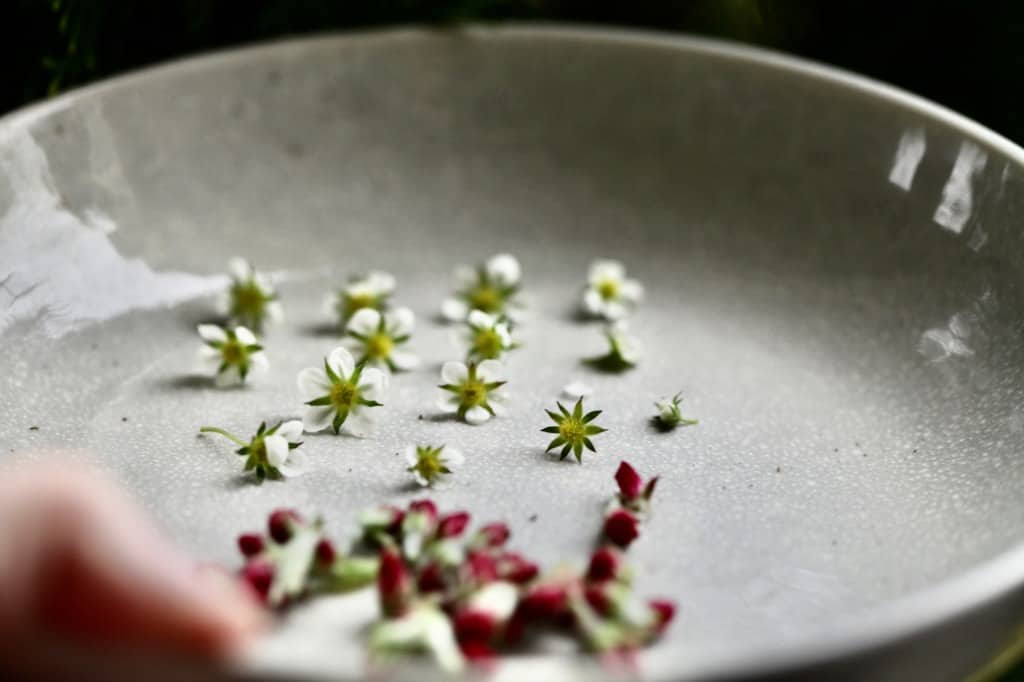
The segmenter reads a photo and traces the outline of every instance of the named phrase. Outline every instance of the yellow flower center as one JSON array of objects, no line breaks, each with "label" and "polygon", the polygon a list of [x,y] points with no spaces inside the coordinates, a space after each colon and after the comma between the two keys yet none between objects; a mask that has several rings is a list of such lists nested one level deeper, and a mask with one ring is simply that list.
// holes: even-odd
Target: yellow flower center
[{"label": "yellow flower center", "polygon": [[431,450],[420,450],[418,453],[418,460],[415,468],[426,480],[431,481],[442,473],[442,465],[437,451]]},{"label": "yellow flower center", "polygon": [[474,341],[476,353],[483,358],[488,359],[495,359],[499,357],[503,349],[503,344],[501,336],[493,329],[484,329],[477,332]]},{"label": "yellow flower center", "polygon": [[469,296],[469,304],[471,309],[475,309],[490,313],[501,311],[503,304],[503,298],[501,292],[497,289],[489,285],[481,285],[472,291]]},{"label": "yellow flower center", "polygon": [[598,283],[596,288],[603,300],[612,300],[618,298],[620,290],[620,285],[618,281],[613,279],[603,279]]},{"label": "yellow flower center", "polygon": [[262,317],[268,298],[260,288],[253,282],[243,282],[234,284],[231,291],[232,305],[231,312],[233,316],[245,319],[258,319]]},{"label": "yellow flower center", "polygon": [[559,434],[566,442],[571,443],[582,441],[586,434],[585,430],[586,426],[579,420],[572,418],[565,418],[559,425]]},{"label": "yellow flower center", "polygon": [[347,381],[342,381],[333,385],[330,391],[329,397],[332,404],[337,410],[346,410],[350,409],[356,405],[360,398],[360,393],[357,386]]},{"label": "yellow flower center", "polygon": [[486,401],[487,395],[487,389],[483,382],[476,380],[468,380],[460,386],[460,396],[462,406],[468,408],[474,407],[482,404]]},{"label": "yellow flower center", "polygon": [[230,365],[235,365],[240,364],[246,355],[245,349],[239,341],[235,340],[227,340],[220,348],[223,362]]},{"label": "yellow flower center", "polygon": [[394,343],[391,337],[387,333],[379,332],[369,337],[366,342],[366,353],[371,359],[382,360],[390,357],[394,347]]},{"label": "yellow flower center", "polygon": [[362,293],[348,294],[344,295],[344,313],[345,319],[350,318],[356,311],[366,308],[376,308],[378,304],[377,297],[370,293],[366,292],[360,292]]}]

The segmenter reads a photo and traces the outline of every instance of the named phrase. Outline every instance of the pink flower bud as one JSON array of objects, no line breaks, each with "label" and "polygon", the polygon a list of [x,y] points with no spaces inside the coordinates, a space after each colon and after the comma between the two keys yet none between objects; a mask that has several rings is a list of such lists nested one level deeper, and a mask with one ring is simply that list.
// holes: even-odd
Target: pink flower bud
[{"label": "pink flower bud", "polygon": [[636,517],[626,509],[618,509],[607,515],[603,530],[605,536],[608,540],[622,548],[628,547],[639,535],[638,524]]},{"label": "pink flower bud", "polygon": [[496,580],[498,576],[497,567],[494,559],[487,553],[480,551],[471,551],[467,558],[467,564],[469,568],[472,579],[479,583],[484,583]]},{"label": "pink flower bud", "polygon": [[419,592],[431,592],[442,591],[446,588],[443,574],[440,564],[436,562],[432,562],[423,568],[418,577],[417,585]]},{"label": "pink flower bud", "polygon": [[655,622],[654,626],[656,634],[661,634],[668,626],[674,618],[676,607],[674,603],[666,600],[650,600],[649,605],[654,613]]},{"label": "pink flower bud", "polygon": [[468,609],[457,612],[453,620],[453,625],[456,638],[460,643],[469,641],[488,642],[493,639],[498,629],[498,623],[493,615],[477,610]]},{"label": "pink flower bud", "polygon": [[461,511],[447,514],[440,519],[437,533],[438,537],[443,538],[458,537],[464,532],[470,521],[470,516],[467,512]]},{"label": "pink flower bud", "polygon": [[409,506],[409,512],[422,514],[428,518],[431,523],[436,522],[438,515],[437,507],[434,502],[428,499],[413,501]]},{"label": "pink flower bud", "polygon": [[269,534],[274,541],[279,544],[287,543],[293,535],[294,525],[298,524],[302,522],[302,518],[295,510],[289,509],[278,509],[271,513],[268,519],[268,530]]},{"label": "pink flower bud", "polygon": [[552,618],[562,615],[567,609],[568,601],[568,594],[565,586],[558,584],[550,584],[546,585],[539,585],[531,589],[520,601],[518,609],[528,620],[534,620]]},{"label": "pink flower bud", "polygon": [[509,527],[504,523],[497,522],[487,524],[480,529],[477,534],[481,544],[490,547],[501,547],[506,543],[510,535]]},{"label": "pink flower bud", "polygon": [[496,658],[496,653],[492,646],[486,642],[477,640],[458,641],[462,653],[465,658],[475,665],[487,668],[492,668]]},{"label": "pink flower bud", "polygon": [[380,554],[380,564],[377,581],[381,610],[387,617],[396,617],[401,615],[406,611],[411,594],[411,584],[408,570],[398,552],[392,548],[384,548]]},{"label": "pink flower bud", "polygon": [[601,547],[594,552],[591,557],[586,576],[586,580],[593,582],[601,582],[611,580],[617,577],[619,569],[621,565],[621,559],[618,551],[610,547]]},{"label": "pink flower bud", "polygon": [[510,552],[506,552],[498,558],[498,575],[503,579],[521,585],[529,582],[535,578],[539,572],[538,565],[526,559],[521,554]]},{"label": "pink flower bud", "polygon": [[262,560],[254,560],[248,562],[242,570],[242,576],[243,582],[249,586],[262,602],[266,602],[274,577],[274,567],[270,562]]},{"label": "pink flower bud", "polygon": [[638,472],[628,463],[622,460],[615,475],[615,479],[619,487],[621,495],[624,501],[630,501],[635,499],[640,496],[643,488],[643,482]]},{"label": "pink flower bud", "polygon": [[604,618],[612,615],[613,603],[607,592],[606,588],[602,585],[588,585],[584,591],[584,598],[592,609]]},{"label": "pink flower bud", "polygon": [[337,555],[335,548],[331,541],[325,538],[321,538],[316,545],[315,551],[316,561],[322,566],[328,567],[334,563]]},{"label": "pink flower bud", "polygon": [[262,536],[254,533],[247,533],[239,536],[237,542],[240,552],[246,557],[251,557],[261,553],[264,549],[265,544]]}]

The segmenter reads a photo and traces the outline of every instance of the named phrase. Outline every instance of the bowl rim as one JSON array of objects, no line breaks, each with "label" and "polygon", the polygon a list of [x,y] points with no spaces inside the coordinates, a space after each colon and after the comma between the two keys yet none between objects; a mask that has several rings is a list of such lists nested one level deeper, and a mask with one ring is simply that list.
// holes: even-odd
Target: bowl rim
[{"label": "bowl rim", "polygon": [[[403,26],[324,33],[238,46],[186,56],[134,70],[62,93],[54,98],[29,105],[0,116],[0,147],[13,135],[81,101],[144,82],[228,67],[257,58],[278,57],[337,45],[378,47],[399,42],[422,42],[473,39],[481,42],[542,41],[694,53],[714,57],[755,68],[768,69],[889,103],[927,118],[999,153],[1024,169],[1024,149],[1004,136],[944,106],[894,86],[835,67],[761,48],[719,39],[632,28],[614,28],[581,24],[511,22],[495,24],[472,23],[450,28]],[[688,650],[684,674],[726,678],[785,673],[870,654],[955,624],[958,620],[1024,589],[1024,541],[952,577],[823,626],[812,635],[802,634],[784,642],[754,646],[730,655]],[[992,642],[995,653],[1000,643]]]}]

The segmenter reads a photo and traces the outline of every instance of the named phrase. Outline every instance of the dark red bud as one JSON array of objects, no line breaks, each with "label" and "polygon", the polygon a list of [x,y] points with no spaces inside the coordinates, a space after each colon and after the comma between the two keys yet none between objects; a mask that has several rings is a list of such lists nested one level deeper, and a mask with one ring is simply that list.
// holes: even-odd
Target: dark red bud
[{"label": "dark red bud", "polygon": [[464,532],[470,521],[470,516],[467,512],[462,511],[450,513],[444,516],[440,519],[437,533],[440,538],[458,537]]},{"label": "dark red bud", "polygon": [[464,610],[454,615],[453,626],[456,638],[461,643],[465,641],[489,642],[497,632],[498,625],[494,617],[490,614],[474,610]]},{"label": "dark red bud", "polygon": [[265,544],[262,536],[254,533],[247,533],[239,536],[237,542],[240,552],[246,557],[251,557],[261,553],[264,549]]},{"label": "dark red bud", "polygon": [[247,563],[242,570],[242,579],[258,596],[260,600],[265,602],[269,593],[274,577],[274,568],[272,564],[266,561],[260,560],[254,560]]},{"label": "dark red bud", "polygon": [[476,640],[459,641],[460,648],[464,657],[475,665],[482,666],[486,668],[491,668],[496,658],[496,652],[487,642]]},{"label": "dark red bud", "polygon": [[334,563],[337,555],[334,545],[327,538],[323,538],[318,541],[315,549],[316,561],[322,566],[329,566]]},{"label": "dark red bud", "polygon": [[632,466],[626,462],[622,460],[615,475],[615,479],[619,487],[621,495],[625,501],[633,500],[642,494],[643,482],[640,476]]},{"label": "dark red bud", "polygon": [[302,518],[295,510],[289,509],[279,509],[271,513],[268,519],[268,530],[269,534],[274,541],[279,544],[287,543],[292,538],[294,525],[298,524],[302,522]]},{"label": "dark red bud", "polygon": [[479,583],[486,583],[497,579],[498,575],[497,567],[494,559],[486,553],[481,551],[473,551],[468,554],[467,562],[473,579]]},{"label": "dark red bud", "polygon": [[638,523],[636,517],[626,509],[617,509],[607,516],[605,522],[603,530],[605,536],[613,543],[623,548],[627,547],[639,536]]},{"label": "dark red bud", "polygon": [[652,497],[656,487],[659,477],[655,476],[647,483],[644,489],[643,494],[644,499],[648,500]]},{"label": "dark red bud", "polygon": [[404,519],[405,513],[402,509],[391,505],[386,505],[382,508],[391,514],[391,520],[385,530],[389,534],[396,536],[400,533],[402,523]]},{"label": "dark red bud", "polygon": [[432,562],[423,568],[419,576],[417,583],[418,591],[425,592],[444,591],[445,587],[445,583],[441,566],[436,562]]},{"label": "dark red bud", "polygon": [[437,520],[438,514],[437,508],[434,502],[428,499],[413,501],[409,506],[409,513],[419,513],[425,515],[433,522]]},{"label": "dark red bud", "polygon": [[588,585],[584,591],[584,596],[587,602],[595,612],[604,617],[611,615],[612,607],[612,602],[603,586],[599,585]]},{"label": "dark red bud", "polygon": [[499,559],[499,574],[502,579],[521,585],[529,582],[535,578],[539,572],[539,567],[519,554],[510,552],[502,555]]},{"label": "dark red bud", "polygon": [[612,548],[608,547],[602,547],[595,551],[591,557],[586,576],[586,580],[594,582],[601,582],[614,579],[618,573],[621,562],[618,552]]},{"label": "dark red bud", "polygon": [[499,547],[504,545],[507,541],[510,535],[509,527],[504,523],[499,522],[487,524],[478,531],[478,536],[483,544],[489,547]]},{"label": "dark red bud", "polygon": [[533,620],[557,617],[566,611],[568,602],[568,594],[564,585],[538,585],[529,591],[520,601],[519,609],[528,620]]},{"label": "dark red bud", "polygon": [[674,618],[676,607],[674,603],[666,600],[652,600],[648,603],[655,615],[655,631],[660,634],[665,630]]},{"label": "dark red bud", "polygon": [[377,581],[381,610],[387,617],[394,617],[402,615],[405,611],[408,604],[411,588],[408,570],[398,552],[391,548],[386,548],[380,552],[380,564]]}]

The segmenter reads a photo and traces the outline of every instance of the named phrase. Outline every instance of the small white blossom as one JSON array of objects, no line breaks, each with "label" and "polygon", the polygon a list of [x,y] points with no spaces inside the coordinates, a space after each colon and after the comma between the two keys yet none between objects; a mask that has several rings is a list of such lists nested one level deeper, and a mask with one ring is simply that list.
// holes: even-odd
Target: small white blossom
[{"label": "small white blossom", "polygon": [[228,268],[231,283],[220,299],[218,306],[221,313],[231,321],[248,326],[258,331],[262,330],[264,322],[280,322],[283,318],[283,311],[273,284],[267,276],[254,270],[250,263],[244,259],[236,257],[229,261]]},{"label": "small white blossom", "polygon": [[671,398],[664,398],[654,403],[658,413],[655,419],[657,425],[665,430],[671,430],[679,426],[686,426],[698,424],[698,420],[689,419],[682,416],[680,406],[682,401],[681,394],[677,394]]},{"label": "small white blossom", "polygon": [[469,424],[479,425],[504,412],[504,404],[507,398],[504,388],[506,382],[504,365],[495,360],[485,360],[479,363],[465,363],[454,361],[445,362],[441,370],[441,376],[443,383],[440,387],[439,408],[446,413],[452,413]]},{"label": "small white blossom", "polygon": [[303,443],[300,439],[303,431],[302,424],[299,420],[291,420],[267,429],[265,422],[261,424],[257,432],[248,443],[220,427],[205,426],[200,429],[200,433],[217,433],[242,446],[235,453],[246,457],[244,471],[254,471],[261,482],[268,476],[275,477],[294,477],[302,474],[305,470],[305,457],[296,450]]},{"label": "small white blossom", "polygon": [[477,310],[472,310],[469,314],[464,325],[455,331],[455,336],[459,344],[467,349],[467,356],[470,360],[501,359],[505,353],[517,347],[512,337],[508,323],[502,318]]},{"label": "small white blossom", "polygon": [[325,309],[328,314],[337,318],[343,328],[356,312],[365,308],[369,308],[379,311],[387,310],[390,298],[396,289],[396,280],[392,274],[381,271],[371,271],[364,276],[352,280],[339,291],[328,295],[325,304]]},{"label": "small white blossom", "polygon": [[518,310],[518,304],[515,297],[519,290],[522,272],[520,264],[514,256],[507,254],[499,254],[488,259],[483,265],[476,267],[461,265],[456,268],[455,277],[457,286],[455,295],[444,301],[441,311],[443,317],[450,321],[457,322],[464,321],[472,310],[477,310],[494,315],[502,314],[512,317]]},{"label": "small white blossom", "polygon": [[387,376],[378,368],[357,366],[348,349],[340,347],[334,349],[324,360],[324,368],[306,368],[299,373],[297,380],[299,390],[307,406],[302,420],[306,432],[315,432],[331,427],[337,434],[343,426],[348,434],[363,437],[372,433],[375,420],[375,408],[379,408],[387,386]]},{"label": "small white blossom", "polygon": [[409,340],[415,324],[415,315],[409,308],[400,308],[383,313],[371,308],[364,308],[357,311],[349,321],[346,330],[346,338],[342,341],[346,348],[358,358],[358,362],[396,371],[406,371],[414,369],[419,365],[419,358],[412,353],[401,349]]},{"label": "small white blossom", "polygon": [[625,268],[622,263],[612,260],[596,260],[590,266],[588,274],[588,282],[582,297],[582,307],[588,315],[612,321],[624,318],[642,301],[644,294],[643,286],[639,281],[627,278]]},{"label": "small white blossom", "polygon": [[579,380],[575,380],[565,385],[561,392],[562,397],[568,400],[576,400],[593,396],[593,388],[589,385]]},{"label": "small white blossom", "polygon": [[239,326],[232,329],[225,329],[217,325],[209,324],[202,324],[197,326],[197,331],[204,343],[199,350],[199,360],[202,367],[208,371],[215,372],[215,383],[217,387],[229,387],[243,384],[249,376],[267,371],[269,363],[264,352],[255,335],[245,327]]},{"label": "small white blossom", "polygon": [[628,333],[628,327],[625,321],[621,320],[608,325],[605,329],[604,334],[610,348],[604,355],[583,359],[585,363],[603,371],[614,372],[620,372],[633,367],[639,362],[642,354],[642,348],[639,341]]},{"label": "small white blossom", "polygon": [[407,471],[413,474],[416,481],[422,486],[429,486],[442,476],[451,474],[464,463],[464,456],[460,451],[444,446],[440,447],[409,445],[404,452],[405,459],[408,465]]}]

